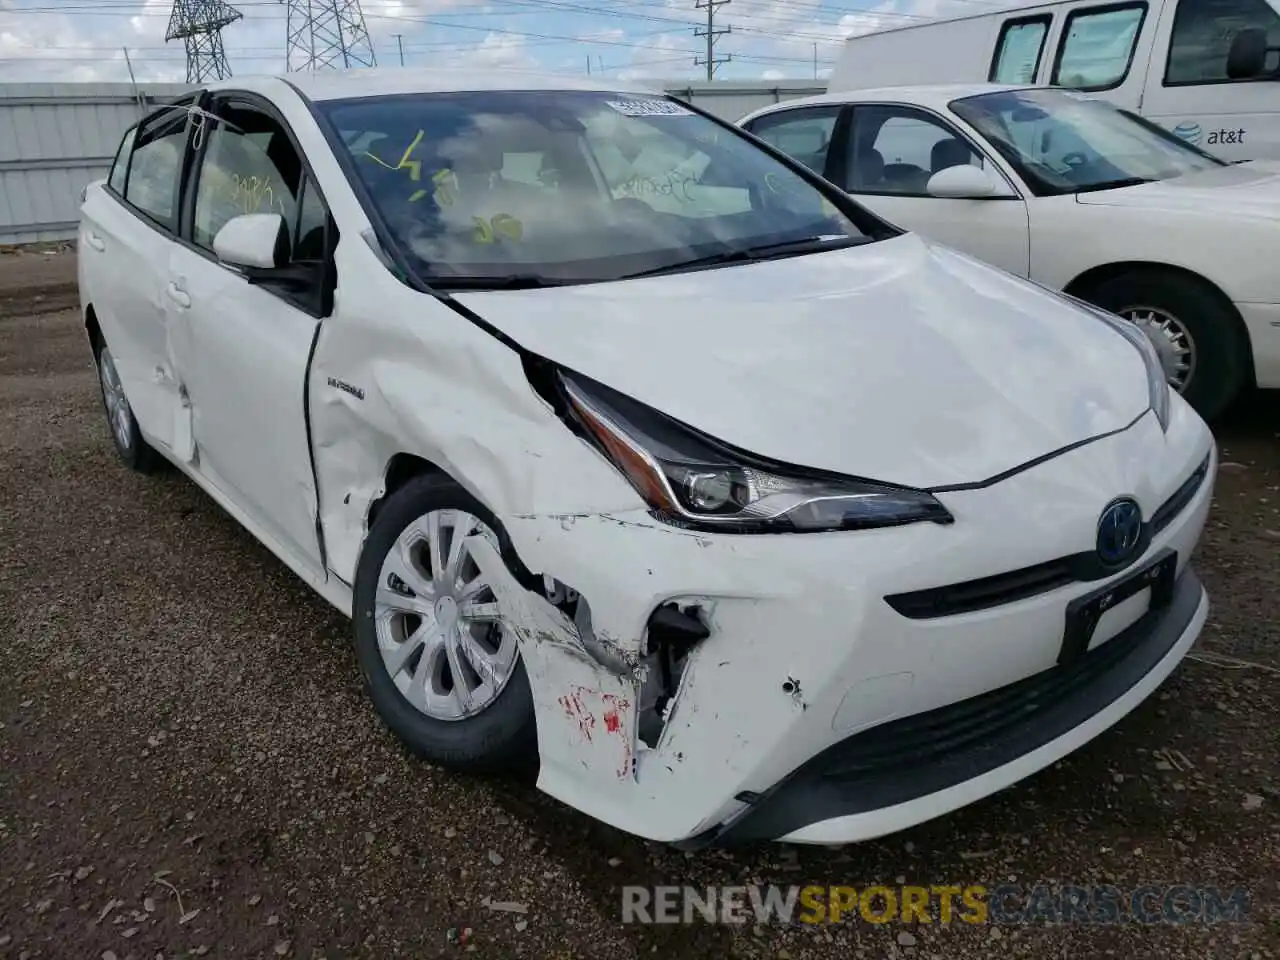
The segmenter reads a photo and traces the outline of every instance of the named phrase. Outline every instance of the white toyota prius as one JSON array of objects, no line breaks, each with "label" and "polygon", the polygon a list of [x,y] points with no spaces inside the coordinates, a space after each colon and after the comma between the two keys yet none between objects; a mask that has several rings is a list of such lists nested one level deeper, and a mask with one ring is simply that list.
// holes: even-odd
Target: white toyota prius
[{"label": "white toyota prius", "polygon": [[87,188],[80,231],[82,307],[116,449],[131,468],[173,463],[353,622],[359,662],[375,709],[417,755],[459,769],[509,769],[536,762],[541,789],[634,835],[691,846],[765,838],[830,844],[878,836],[942,814],[1012,784],[1091,740],[1143,701],[1177,665],[1202,628],[1209,602],[1189,563],[1210,506],[1217,450],[1204,421],[1168,386],[1150,341],[1132,324],[890,226],[829,184],[735,128],[665,97],[600,81],[400,70],[229,80],[157,110],[125,135],[108,179]]}]

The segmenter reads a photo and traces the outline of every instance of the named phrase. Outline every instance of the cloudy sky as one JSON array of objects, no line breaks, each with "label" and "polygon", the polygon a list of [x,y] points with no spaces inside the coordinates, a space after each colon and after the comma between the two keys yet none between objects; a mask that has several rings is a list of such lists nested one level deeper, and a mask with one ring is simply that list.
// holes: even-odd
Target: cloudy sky
[{"label": "cloudy sky", "polygon": [[[406,65],[463,64],[502,68],[587,72],[622,78],[695,78],[706,73],[692,61],[706,51],[692,28],[706,19],[692,0],[362,0],[361,4],[379,65],[398,65],[401,44]],[[0,0],[0,81],[127,81],[126,47],[139,80],[184,80],[183,41],[164,42],[173,0]],[[848,34],[1011,5],[1003,0],[733,0],[717,10],[717,27],[732,27],[732,33],[719,39],[716,54],[734,58],[718,69],[718,80],[808,79],[825,75]],[[287,7],[281,0],[241,0],[232,4],[244,17],[223,31],[225,49],[235,74],[283,71]]]}]

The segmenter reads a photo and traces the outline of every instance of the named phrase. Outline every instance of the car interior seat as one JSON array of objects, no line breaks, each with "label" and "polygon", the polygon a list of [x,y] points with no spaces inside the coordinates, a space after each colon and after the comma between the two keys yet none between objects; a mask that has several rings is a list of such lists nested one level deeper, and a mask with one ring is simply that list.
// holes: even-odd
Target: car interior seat
[{"label": "car interior seat", "polygon": [[880,151],[871,146],[864,146],[858,150],[854,158],[853,169],[849,178],[849,190],[868,189],[879,186],[883,182],[886,163]]},{"label": "car interior seat", "polygon": [[938,141],[933,146],[931,152],[931,172],[935,174],[950,167],[969,164],[974,154],[967,144],[955,137],[949,137]]}]

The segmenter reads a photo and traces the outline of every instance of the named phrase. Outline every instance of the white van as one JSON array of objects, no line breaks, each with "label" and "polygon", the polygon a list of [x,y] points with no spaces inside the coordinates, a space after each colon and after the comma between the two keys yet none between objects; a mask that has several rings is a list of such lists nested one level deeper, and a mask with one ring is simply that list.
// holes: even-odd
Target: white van
[{"label": "white van", "polygon": [[828,85],[832,93],[876,87],[983,81],[1064,86],[1093,92],[1170,129],[1179,136],[1229,161],[1280,157],[1280,0],[1062,0],[1052,3],[924,23],[849,38]]}]

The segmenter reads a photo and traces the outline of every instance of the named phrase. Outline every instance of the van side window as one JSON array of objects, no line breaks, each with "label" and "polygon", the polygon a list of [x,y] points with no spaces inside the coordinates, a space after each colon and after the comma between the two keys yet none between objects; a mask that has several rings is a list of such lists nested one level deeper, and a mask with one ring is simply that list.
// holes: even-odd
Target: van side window
[{"label": "van side window", "polygon": [[1235,34],[1242,29],[1259,28],[1267,31],[1268,47],[1280,46],[1280,17],[1265,0],[1180,0],[1176,8],[1164,81],[1165,86],[1230,82],[1226,71],[1228,52]]},{"label": "van side window", "polygon": [[1034,83],[1040,65],[1045,39],[1052,19],[1047,15],[1006,21],[1002,27],[995,51],[988,79],[996,83],[1025,85]]},{"label": "van side window", "polygon": [[1138,36],[1145,18],[1146,3],[1135,3],[1090,8],[1074,11],[1067,18],[1055,63],[1051,84],[1085,90],[1106,90],[1119,86],[1129,73]]}]

